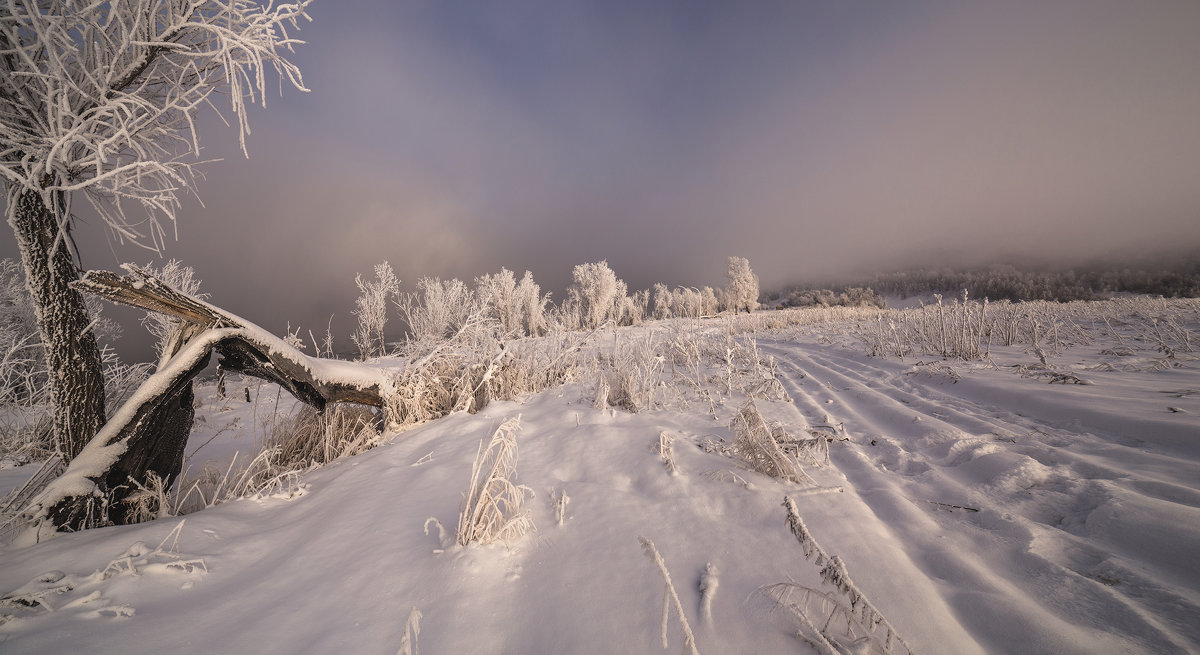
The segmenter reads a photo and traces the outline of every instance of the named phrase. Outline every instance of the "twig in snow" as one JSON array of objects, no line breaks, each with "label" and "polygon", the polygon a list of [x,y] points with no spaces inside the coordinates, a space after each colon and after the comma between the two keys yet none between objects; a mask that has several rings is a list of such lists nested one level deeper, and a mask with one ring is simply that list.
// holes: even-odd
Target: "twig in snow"
[{"label": "twig in snow", "polygon": [[651,540],[640,536],[638,538],[646,554],[655,564],[663,575],[665,582],[661,634],[663,649],[668,648],[667,629],[670,609],[673,604],[679,619],[685,640],[684,649],[692,655],[699,655],[695,645],[695,639],[684,614],[682,604],[674,588],[664,561]]}]

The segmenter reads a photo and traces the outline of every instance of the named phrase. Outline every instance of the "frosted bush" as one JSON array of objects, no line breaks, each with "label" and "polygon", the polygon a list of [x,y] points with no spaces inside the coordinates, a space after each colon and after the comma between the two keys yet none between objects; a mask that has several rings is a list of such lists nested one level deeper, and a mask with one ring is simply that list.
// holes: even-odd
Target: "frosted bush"
[{"label": "frosted bush", "polygon": [[355,301],[356,309],[352,312],[358,321],[356,330],[352,336],[352,340],[358,348],[363,359],[387,354],[387,344],[384,330],[387,320],[388,299],[394,299],[400,294],[399,285],[400,281],[395,275],[389,263],[386,261],[374,267],[375,279],[371,280],[364,279],[361,275],[356,275],[355,281],[361,295]]},{"label": "frosted bush", "polygon": [[500,273],[483,275],[475,279],[475,296],[481,310],[498,324],[503,337],[519,336],[525,333],[521,313],[522,308],[518,300],[516,290],[517,284],[512,272],[502,267]]},{"label": "frosted bush", "polygon": [[537,336],[545,333],[548,328],[546,314],[546,308],[550,301],[550,294],[541,295],[540,288],[535,282],[531,273],[527,270],[515,289],[516,302],[519,306],[524,330],[528,336]]},{"label": "frosted bush", "polygon": [[412,294],[402,294],[396,302],[405,319],[410,339],[420,342],[439,342],[452,337],[463,330],[473,316],[479,313],[474,294],[461,280],[453,279],[444,281],[438,278],[422,277],[417,282],[418,293]]},{"label": "frosted bush", "polygon": [[670,289],[664,283],[654,283],[652,290],[652,302],[653,304],[652,317],[656,319],[664,319],[671,316],[671,303],[672,301]]},{"label": "frosted bush", "polygon": [[545,311],[550,299],[548,295],[543,296],[531,273],[527,271],[518,283],[511,271],[502,268],[499,273],[485,275],[475,278],[475,297],[481,311],[497,323],[502,337],[538,336],[546,331]]},{"label": "frosted bush", "polygon": [[348,404],[336,404],[319,413],[308,405],[301,406],[294,415],[274,425],[267,446],[274,450],[273,461],[277,466],[288,468],[304,468],[327,463],[363,452],[381,443],[378,417],[367,406]]},{"label": "frosted bush", "polygon": [[[606,404],[619,407],[634,413],[651,409],[655,406],[657,392],[662,383],[661,376],[666,359],[657,352],[657,346],[652,332],[647,332],[644,337],[632,339],[614,344],[611,354],[600,362],[602,368],[600,384],[604,388]],[[600,396],[598,391],[597,404]]]}]

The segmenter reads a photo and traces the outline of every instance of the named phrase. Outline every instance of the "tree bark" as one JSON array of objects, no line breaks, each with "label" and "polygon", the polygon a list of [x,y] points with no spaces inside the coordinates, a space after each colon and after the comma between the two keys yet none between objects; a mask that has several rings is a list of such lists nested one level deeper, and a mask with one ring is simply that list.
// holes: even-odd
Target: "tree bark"
[{"label": "tree bark", "polygon": [[60,234],[59,219],[37,190],[25,190],[16,195],[16,203],[10,203],[8,221],[13,230],[20,250],[28,287],[31,294],[49,371],[49,390],[53,411],[54,444],[68,462],[77,455],[105,422],[105,395],[99,348],[91,326],[91,319],[81,294],[69,285],[80,277],[67,246],[67,234]]}]

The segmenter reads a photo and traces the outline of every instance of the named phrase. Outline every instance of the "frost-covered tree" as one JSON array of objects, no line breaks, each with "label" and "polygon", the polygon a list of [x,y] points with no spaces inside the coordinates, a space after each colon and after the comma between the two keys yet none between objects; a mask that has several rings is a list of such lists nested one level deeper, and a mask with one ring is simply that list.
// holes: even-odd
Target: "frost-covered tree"
[{"label": "frost-covered tree", "polygon": [[625,313],[630,325],[639,325],[646,319],[649,310],[650,296],[650,290],[640,290],[630,295],[626,304]]},{"label": "frost-covered tree", "polygon": [[580,314],[581,327],[588,329],[598,328],[611,319],[619,320],[621,315],[614,316],[622,307],[627,288],[624,282],[619,280],[605,261],[576,265],[573,270],[573,284],[568,291],[569,301],[577,307]]},{"label": "frost-covered tree", "polygon": [[7,202],[7,220],[16,237],[47,358],[56,443],[70,460],[103,424],[105,413],[100,353],[83,297],[69,285],[79,277],[73,257],[71,195],[81,191],[116,238],[160,250],[173,223],[181,191],[192,188],[199,145],[194,124],[199,107],[228,101],[245,152],[246,104],[264,100],[269,69],[303,90],[299,69],[284,56],[297,41],[288,34],[306,14],[307,1],[265,6],[251,0],[8,0],[0,10],[0,174]]},{"label": "frost-covered tree", "polygon": [[729,257],[727,273],[729,280],[727,291],[727,300],[729,307],[736,313],[744,310],[748,313],[758,308],[759,284],[757,276],[753,273],[747,259],[739,257]]},{"label": "frost-covered tree", "polygon": [[672,313],[675,317],[697,318],[703,314],[703,300],[700,290],[693,288],[687,288],[679,287],[672,294],[672,303],[671,307]]},{"label": "frost-covered tree", "polygon": [[713,316],[719,312],[719,301],[716,293],[712,287],[706,286],[700,290],[702,303],[702,313],[706,316]]},{"label": "frost-covered tree", "polygon": [[664,319],[670,317],[672,300],[669,287],[663,283],[655,283],[652,290],[653,304],[653,318],[658,319]]}]

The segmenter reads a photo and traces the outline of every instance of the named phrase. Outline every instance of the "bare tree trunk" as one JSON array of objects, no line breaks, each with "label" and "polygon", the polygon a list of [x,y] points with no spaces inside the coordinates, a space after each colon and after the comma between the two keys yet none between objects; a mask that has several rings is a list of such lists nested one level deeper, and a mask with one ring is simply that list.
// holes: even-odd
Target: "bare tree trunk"
[{"label": "bare tree trunk", "polygon": [[16,202],[10,202],[8,221],[14,232],[21,254],[28,287],[33,299],[37,321],[48,364],[50,400],[53,406],[53,425],[55,445],[68,462],[77,455],[105,422],[105,397],[99,349],[91,325],[91,319],[81,294],[69,285],[79,277],[56,216],[38,191],[26,190],[16,194]]}]

